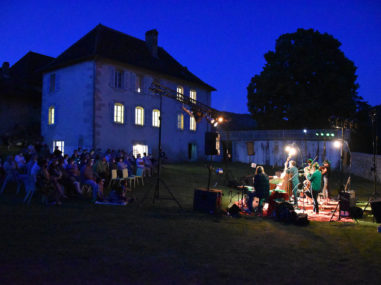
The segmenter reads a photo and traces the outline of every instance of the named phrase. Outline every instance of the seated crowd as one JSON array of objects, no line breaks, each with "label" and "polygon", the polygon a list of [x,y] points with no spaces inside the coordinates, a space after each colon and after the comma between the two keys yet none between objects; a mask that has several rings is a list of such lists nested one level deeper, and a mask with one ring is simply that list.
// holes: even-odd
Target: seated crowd
[{"label": "seated crowd", "polygon": [[[122,150],[108,150],[104,153],[94,150],[87,151],[80,148],[70,156],[67,154],[63,155],[57,146],[53,153],[50,153],[47,145],[35,147],[34,145],[29,145],[25,150],[14,156],[10,155],[3,161],[0,157],[0,195],[4,191],[9,182],[16,182],[17,186],[17,193],[24,186],[26,192],[40,189],[43,204],[51,201],[58,205],[62,204],[62,200],[65,198],[84,194],[82,189],[91,189],[92,197],[92,201],[103,200],[104,196],[104,185],[109,185],[111,181],[111,171],[116,170],[119,177],[122,177],[123,170],[126,169],[129,176],[133,176],[140,167],[142,170],[142,175],[149,176],[153,175],[154,161],[151,155],[147,156],[144,152],[143,158],[139,153],[136,158],[130,152],[129,154]],[[127,181],[123,181],[118,189],[124,197],[127,190]],[[87,184],[90,187],[82,187]]]}]

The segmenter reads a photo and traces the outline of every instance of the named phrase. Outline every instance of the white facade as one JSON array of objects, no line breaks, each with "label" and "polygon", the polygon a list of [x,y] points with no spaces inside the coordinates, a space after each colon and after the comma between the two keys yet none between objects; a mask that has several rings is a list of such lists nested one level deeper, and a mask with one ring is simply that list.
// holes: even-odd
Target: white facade
[{"label": "white facade", "polygon": [[[159,97],[150,91],[149,87],[154,79],[158,80],[163,85],[175,90],[179,86],[184,87],[184,96],[190,96],[191,90],[196,91],[197,101],[210,105],[210,91],[194,84],[124,64],[103,60],[98,60],[80,63],[52,71],[44,74],[43,79],[42,113],[41,128],[45,142],[52,147],[54,141],[64,141],[65,152],[70,154],[79,147],[90,149],[123,149],[128,152],[133,151],[133,146],[139,144],[148,147],[148,152],[157,155],[159,128],[154,126],[152,120],[152,112],[159,109]],[[204,134],[207,130],[207,122],[203,120],[197,124],[196,131],[190,130],[190,117],[182,109],[182,103],[164,96],[161,113],[162,121],[162,148],[166,153],[169,159],[176,161],[204,158]],[[114,104],[123,104],[123,123],[114,122]],[[144,111],[143,125],[135,125],[135,107],[142,107]],[[55,109],[54,125],[48,125],[49,109],[52,105]],[[184,113],[184,130],[178,129],[177,118],[180,113]],[[55,77],[54,91],[50,91],[52,75],[53,73]],[[122,75],[116,79],[115,72]],[[138,88],[140,83],[140,93]]]}]

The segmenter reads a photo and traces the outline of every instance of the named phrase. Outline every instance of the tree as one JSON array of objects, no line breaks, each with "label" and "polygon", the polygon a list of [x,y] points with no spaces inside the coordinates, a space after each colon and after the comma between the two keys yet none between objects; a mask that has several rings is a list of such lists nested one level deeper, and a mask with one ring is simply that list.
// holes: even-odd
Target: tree
[{"label": "tree", "polygon": [[264,55],[266,62],[261,73],[253,77],[248,87],[248,108],[252,115],[258,122],[259,128],[265,129],[294,128],[329,128],[328,117],[337,116],[351,119],[359,107],[365,101],[356,93],[359,86],[357,82],[356,67],[352,61],[348,59],[340,49],[341,43],[332,36],[326,33],[322,34],[312,29],[298,29],[297,32],[281,35],[276,41],[275,51],[269,51]]}]

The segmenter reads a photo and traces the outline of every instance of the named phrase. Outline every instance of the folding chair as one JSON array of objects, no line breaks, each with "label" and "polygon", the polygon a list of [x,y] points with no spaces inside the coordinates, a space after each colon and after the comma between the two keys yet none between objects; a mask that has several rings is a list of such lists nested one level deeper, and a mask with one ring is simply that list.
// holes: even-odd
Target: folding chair
[{"label": "folding chair", "polygon": [[133,181],[133,186],[135,189],[136,183],[136,176],[134,175],[129,175],[128,171],[126,168],[127,174],[127,178],[126,178],[129,183],[130,188],[132,188],[132,183]]},{"label": "folding chair", "polygon": [[143,174],[143,170],[145,169],[142,168],[137,168],[137,169],[136,173],[135,178],[137,182],[138,182],[140,178],[143,186],[144,186]]}]

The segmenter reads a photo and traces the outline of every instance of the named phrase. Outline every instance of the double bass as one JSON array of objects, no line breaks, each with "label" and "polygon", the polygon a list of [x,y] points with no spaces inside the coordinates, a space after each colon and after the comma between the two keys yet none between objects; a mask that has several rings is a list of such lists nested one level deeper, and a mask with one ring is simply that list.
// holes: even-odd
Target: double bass
[{"label": "double bass", "polygon": [[289,197],[292,197],[293,193],[292,192],[292,185],[291,178],[292,180],[292,175],[291,173],[287,173],[288,164],[291,158],[291,155],[289,155],[285,163],[285,167],[281,176],[283,178],[283,182],[281,188],[282,189],[287,193]]}]

